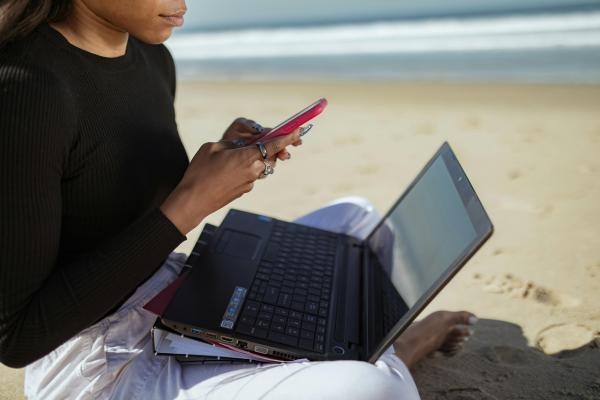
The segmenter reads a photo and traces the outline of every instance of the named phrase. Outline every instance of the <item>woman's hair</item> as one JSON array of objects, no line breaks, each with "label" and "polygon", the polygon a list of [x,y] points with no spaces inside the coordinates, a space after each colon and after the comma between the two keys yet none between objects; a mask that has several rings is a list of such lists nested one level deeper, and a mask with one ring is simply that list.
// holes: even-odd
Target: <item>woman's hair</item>
[{"label": "woman's hair", "polygon": [[73,0],[0,0],[0,47],[13,40],[28,34],[42,23],[59,20],[67,15],[71,8]]}]

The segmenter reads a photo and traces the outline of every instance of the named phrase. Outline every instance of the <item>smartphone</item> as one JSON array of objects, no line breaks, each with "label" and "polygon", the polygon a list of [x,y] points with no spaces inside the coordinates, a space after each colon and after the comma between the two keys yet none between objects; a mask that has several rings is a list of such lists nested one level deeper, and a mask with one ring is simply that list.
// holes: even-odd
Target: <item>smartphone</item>
[{"label": "smartphone", "polygon": [[[264,141],[289,134],[317,116],[326,108],[328,101],[324,98],[322,98],[281,123],[275,127],[264,136],[258,140]],[[308,132],[308,128],[305,132]]]}]

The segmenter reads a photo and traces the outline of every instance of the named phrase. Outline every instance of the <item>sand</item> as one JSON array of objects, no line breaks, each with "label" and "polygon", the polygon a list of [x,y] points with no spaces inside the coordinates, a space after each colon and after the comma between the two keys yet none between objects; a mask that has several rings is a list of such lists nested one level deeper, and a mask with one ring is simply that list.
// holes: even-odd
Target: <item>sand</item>
[{"label": "sand", "polygon": [[[255,190],[230,206],[291,220],[335,198],[350,195],[366,196],[381,212],[387,209],[443,141],[449,140],[493,220],[497,232],[427,308],[423,315],[437,309],[473,310],[482,320],[463,352],[454,357],[434,356],[419,365],[414,374],[424,399],[600,399],[600,133],[600,87],[360,83],[185,83],[179,85],[176,109],[181,134],[190,156],[204,141],[215,140],[236,116],[250,117],[265,125],[272,125],[319,97],[326,96],[331,104],[299,149],[292,149],[292,160],[278,164],[276,175],[256,184]],[[0,398],[18,398],[23,373],[2,368],[0,375]],[[188,252],[199,232],[195,231],[179,249]],[[225,216],[223,210],[208,217],[207,222],[218,223]]]}]

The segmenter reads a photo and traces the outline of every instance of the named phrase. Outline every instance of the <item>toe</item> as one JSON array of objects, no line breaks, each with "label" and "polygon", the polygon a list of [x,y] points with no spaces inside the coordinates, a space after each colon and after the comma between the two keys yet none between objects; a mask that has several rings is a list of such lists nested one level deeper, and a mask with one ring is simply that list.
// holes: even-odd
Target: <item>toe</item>
[{"label": "toe", "polygon": [[458,311],[460,312],[456,312],[450,313],[450,318],[452,322],[456,324],[471,325],[471,326],[476,324],[477,322],[477,317],[472,313],[465,311]]}]

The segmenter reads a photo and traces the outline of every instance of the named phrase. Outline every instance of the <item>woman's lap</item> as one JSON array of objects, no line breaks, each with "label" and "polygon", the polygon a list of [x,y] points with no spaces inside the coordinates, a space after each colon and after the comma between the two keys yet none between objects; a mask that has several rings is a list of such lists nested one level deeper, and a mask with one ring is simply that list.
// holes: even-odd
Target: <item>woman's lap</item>
[{"label": "woman's lap", "polygon": [[[390,398],[391,394],[400,399],[419,399],[418,394],[409,372],[401,361],[392,354],[385,354],[376,366],[362,362],[350,361],[322,362],[299,362],[283,364],[181,364],[172,357],[154,356],[149,331],[156,317],[141,308],[150,299],[177,276],[185,259],[184,255],[173,253],[157,273],[136,291],[117,313],[101,321],[27,369],[26,380],[26,395],[42,398],[75,397],[83,398],[172,399],[225,398],[264,399],[285,397],[289,399],[300,398]],[[368,202],[360,198],[344,198],[300,218],[295,222],[365,238],[380,218]],[[49,369],[57,372],[48,374]]]}]

